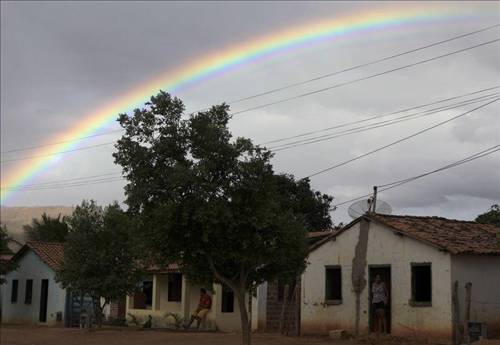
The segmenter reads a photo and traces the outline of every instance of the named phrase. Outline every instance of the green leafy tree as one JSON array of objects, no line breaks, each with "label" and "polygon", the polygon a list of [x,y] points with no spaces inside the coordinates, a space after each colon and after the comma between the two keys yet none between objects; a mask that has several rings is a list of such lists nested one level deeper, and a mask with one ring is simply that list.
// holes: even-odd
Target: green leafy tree
[{"label": "green leafy tree", "polygon": [[91,296],[94,302],[97,325],[102,326],[102,310],[110,302],[133,292],[142,275],[135,252],[128,218],[117,203],[112,204],[105,208],[100,207],[93,201],[84,201],[74,211],[69,223],[71,230],[65,243],[64,260],[61,270],[57,274],[57,280],[61,282],[64,288],[68,288]]},{"label": "green leafy tree", "polygon": [[23,228],[28,240],[31,241],[58,242],[60,243],[65,241],[68,234],[68,230],[67,217],[61,217],[61,213],[56,218],[48,216],[44,211],[40,219],[33,218],[31,225],[25,225]]},{"label": "green leafy tree", "polygon": [[475,220],[475,221],[479,223],[496,225],[496,226],[500,227],[500,208],[498,204],[496,204],[491,206],[490,210],[484,213],[477,216]]},{"label": "green leafy tree", "polygon": [[[120,114],[119,121],[125,132],[117,144],[118,151],[114,154],[116,163],[121,165],[128,182],[125,188],[128,211],[138,222],[137,232],[141,234],[147,249],[156,263],[180,262],[184,273],[192,282],[219,283],[233,290],[240,309],[243,344],[251,344],[250,327],[245,296],[264,281],[273,280],[279,275],[294,275],[305,268],[307,219],[300,205],[299,194],[307,194],[328,203],[328,198],[324,199],[309,189],[308,182],[294,180],[291,175],[275,175],[270,160],[272,155],[269,151],[254,145],[249,139],[232,137],[228,129],[228,106],[223,104],[182,119],[184,108],[182,101],[162,91],[157,96],[153,96],[143,109],[136,109],[132,115]],[[320,226],[329,226],[328,220]]]},{"label": "green leafy tree", "polygon": [[[0,255],[9,255],[13,254],[9,247],[8,248],[8,243],[10,239],[6,226],[2,225],[0,228]],[[2,277],[7,273],[15,269],[16,269],[16,265],[11,261],[7,260],[3,260],[0,257],[0,285],[6,281]]]}]

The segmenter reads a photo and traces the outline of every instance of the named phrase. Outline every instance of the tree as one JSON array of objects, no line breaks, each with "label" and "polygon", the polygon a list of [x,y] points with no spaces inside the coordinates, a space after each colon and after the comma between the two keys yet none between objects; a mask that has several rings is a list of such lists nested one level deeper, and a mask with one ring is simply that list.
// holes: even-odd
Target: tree
[{"label": "tree", "polygon": [[74,211],[69,223],[71,230],[68,236],[64,251],[64,261],[61,269],[57,274],[57,280],[61,282],[63,287],[89,295],[93,298],[97,324],[102,326],[102,311],[109,302],[134,292],[136,285],[140,280],[142,275],[135,252],[128,218],[117,203],[112,204],[105,208],[99,206],[93,201],[84,201]]},{"label": "tree", "polygon": [[500,208],[498,204],[496,204],[491,206],[490,210],[484,213],[477,216],[475,220],[476,222],[486,224],[491,224],[500,227]]},{"label": "tree", "polygon": [[191,115],[188,119],[181,119],[184,109],[183,102],[161,91],[157,96],[153,96],[143,109],[135,109],[132,116],[121,114],[118,120],[126,132],[116,145],[115,162],[121,165],[128,182],[125,188],[128,211],[138,222],[137,232],[141,233],[152,259],[161,264],[180,262],[182,271],[190,281],[222,284],[232,290],[239,304],[243,344],[250,344],[250,327],[245,296],[264,281],[273,280],[279,275],[294,275],[304,269],[307,250],[306,240],[307,220],[299,205],[298,190],[317,196],[304,181],[295,181],[291,175],[276,175],[269,160],[273,156],[266,149],[253,145],[249,139],[233,138],[227,127],[230,118],[227,105],[215,106],[206,111]]},{"label": "tree", "polygon": [[[8,243],[10,239],[6,226],[2,225],[0,228],[0,255],[9,255],[13,254],[9,247],[8,248]],[[16,265],[12,261],[6,260],[2,260],[0,257],[0,285],[5,282],[2,276],[11,271],[16,269]]]},{"label": "tree", "polygon": [[56,242],[65,242],[66,238],[68,234],[68,230],[67,217],[61,217],[60,213],[56,218],[48,216],[45,212],[41,215],[41,220],[34,218],[32,221],[31,225],[22,226],[27,236],[28,240],[33,241]]}]

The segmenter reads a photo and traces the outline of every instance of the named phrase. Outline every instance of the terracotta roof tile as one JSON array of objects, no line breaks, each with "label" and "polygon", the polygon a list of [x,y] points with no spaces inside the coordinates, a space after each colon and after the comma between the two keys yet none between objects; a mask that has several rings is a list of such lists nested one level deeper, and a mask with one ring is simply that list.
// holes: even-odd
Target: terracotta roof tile
[{"label": "terracotta roof tile", "polygon": [[26,243],[26,246],[35,252],[40,258],[44,262],[55,271],[59,270],[63,261],[64,257],[64,247],[62,243],[42,242],[35,242],[31,241]]},{"label": "terracotta roof tile", "polygon": [[500,255],[500,228],[493,225],[481,224],[476,222],[456,220],[437,217],[430,217],[399,215],[387,215],[370,213],[366,217],[386,225],[403,234],[447,251],[453,254],[469,254],[492,255]]}]

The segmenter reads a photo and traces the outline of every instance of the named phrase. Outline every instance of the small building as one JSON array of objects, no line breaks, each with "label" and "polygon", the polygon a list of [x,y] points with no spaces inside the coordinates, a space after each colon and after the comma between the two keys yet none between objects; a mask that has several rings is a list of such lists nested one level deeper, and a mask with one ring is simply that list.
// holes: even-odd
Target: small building
[{"label": "small building", "polygon": [[64,318],[66,291],[55,280],[55,272],[59,269],[63,259],[63,247],[61,243],[27,242],[12,258],[18,265],[17,269],[4,275],[6,282],[0,287],[3,301],[2,312],[2,322],[11,323],[44,324],[51,325],[62,324]]},{"label": "small building", "polygon": [[[90,297],[77,294],[72,294],[69,290],[65,289],[55,280],[56,272],[60,269],[64,259],[64,247],[62,243],[40,242],[31,241],[22,246],[10,260],[16,263],[17,269],[8,273],[4,277],[6,282],[0,286],[0,292],[2,304],[2,322],[20,324],[79,326],[80,322],[80,316],[82,312],[93,313],[93,307]],[[125,319],[124,300],[123,303],[113,302],[104,309],[104,318]]]},{"label": "small building", "polygon": [[[420,337],[449,343],[460,331],[465,312],[465,284],[471,282],[470,320],[486,324],[489,336],[500,336],[500,228],[468,221],[463,221],[434,217],[400,216],[369,213],[355,220],[339,231],[321,240],[311,247],[307,267],[302,276],[301,289],[301,334],[327,334],[330,330],[341,329],[352,332],[367,333],[373,330],[373,311],[371,307],[371,286],[375,276],[380,275],[387,286],[389,297],[387,311],[388,329],[393,335],[402,336]],[[458,286],[455,294],[455,282]]]},{"label": "small building", "polygon": [[197,307],[200,295],[200,289],[205,288],[212,299],[212,307],[201,327],[206,330],[220,330],[226,332],[241,331],[240,315],[238,303],[232,291],[223,287],[219,284],[214,284],[210,286],[202,286],[189,282],[176,264],[170,264],[165,269],[153,268],[148,270],[149,276],[141,282],[136,293],[126,298],[126,313],[129,323],[134,319],[143,324],[151,315],[153,327],[171,327],[175,325],[175,318],[182,324],[188,320]]}]

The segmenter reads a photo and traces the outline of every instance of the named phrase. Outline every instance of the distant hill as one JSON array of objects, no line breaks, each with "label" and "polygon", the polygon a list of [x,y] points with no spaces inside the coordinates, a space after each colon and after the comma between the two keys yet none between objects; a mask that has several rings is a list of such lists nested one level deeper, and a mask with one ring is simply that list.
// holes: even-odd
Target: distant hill
[{"label": "distant hill", "polygon": [[25,241],[23,225],[31,224],[33,218],[41,218],[41,216],[44,212],[52,217],[56,217],[60,214],[63,216],[67,216],[71,215],[73,211],[73,207],[67,206],[43,206],[39,207],[1,207],[0,212],[0,223],[6,225],[10,236],[23,244]]}]

